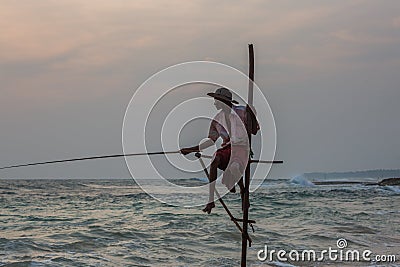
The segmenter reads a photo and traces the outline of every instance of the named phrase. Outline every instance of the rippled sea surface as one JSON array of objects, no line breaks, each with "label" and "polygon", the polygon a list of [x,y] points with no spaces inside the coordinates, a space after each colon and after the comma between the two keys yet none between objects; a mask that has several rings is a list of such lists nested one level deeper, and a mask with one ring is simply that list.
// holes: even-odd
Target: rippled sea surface
[{"label": "rippled sea surface", "polygon": [[[161,203],[147,195],[131,179],[120,180],[0,180],[0,266],[240,266],[241,235],[218,202],[211,215],[205,215],[199,207],[190,208],[174,207]],[[283,180],[267,180],[257,191],[251,194],[250,218],[256,220],[255,233],[251,233],[253,245],[248,251],[248,266],[400,266],[400,187],[387,187],[348,185],[302,187]],[[347,239],[347,249],[371,250],[373,254],[396,255],[397,263],[357,262],[341,262],[328,260],[321,262],[281,262],[277,260],[262,262],[257,257],[258,252],[268,246],[269,250],[312,250],[321,251],[330,247],[337,249],[336,243],[339,238]],[[224,197],[233,214],[241,217],[241,205],[237,195],[230,194]],[[194,185],[202,181],[187,179],[183,184]]]}]

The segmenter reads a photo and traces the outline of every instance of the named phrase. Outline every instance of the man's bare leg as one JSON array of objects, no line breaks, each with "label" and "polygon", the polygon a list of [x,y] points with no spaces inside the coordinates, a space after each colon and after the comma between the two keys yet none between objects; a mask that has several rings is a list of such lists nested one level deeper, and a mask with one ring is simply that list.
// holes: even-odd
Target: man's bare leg
[{"label": "man's bare leg", "polygon": [[209,215],[211,212],[212,208],[216,207],[215,206],[214,202],[215,182],[217,178],[217,169],[220,162],[220,160],[219,156],[216,156],[213,162],[211,163],[210,168],[210,172],[209,177],[210,181],[209,188],[209,202],[203,210],[203,212],[207,212]]},{"label": "man's bare leg", "polygon": [[[226,172],[230,172],[230,174],[233,178],[235,180],[240,177],[242,176],[242,172],[238,163],[236,162],[232,162],[230,166],[230,167],[226,168],[228,169],[224,171]],[[231,193],[235,193],[236,192],[235,185],[233,185],[231,189],[230,187],[229,189]],[[237,183],[239,184],[240,180]]]},{"label": "man's bare leg", "polygon": [[242,203],[242,210],[244,210],[244,196],[245,188],[243,178],[243,176],[242,176],[238,183],[239,187],[240,187],[240,191]]}]

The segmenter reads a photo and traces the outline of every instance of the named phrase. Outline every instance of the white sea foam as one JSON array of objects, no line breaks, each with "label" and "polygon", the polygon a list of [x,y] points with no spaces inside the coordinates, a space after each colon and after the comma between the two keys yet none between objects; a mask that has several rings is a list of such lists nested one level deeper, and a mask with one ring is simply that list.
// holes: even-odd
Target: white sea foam
[{"label": "white sea foam", "polygon": [[298,185],[300,186],[311,187],[315,186],[315,184],[308,180],[302,175],[298,175],[300,176],[297,176],[291,179],[290,182],[292,184]]},{"label": "white sea foam", "polygon": [[291,264],[279,262],[280,261],[274,261],[270,263],[274,266],[281,267],[296,267],[296,266]]},{"label": "white sea foam", "polygon": [[397,193],[400,193],[400,187],[398,186],[384,186],[383,189]]},{"label": "white sea foam", "polygon": [[203,177],[201,178],[191,178],[191,180],[198,181],[206,183],[210,182],[208,180],[208,178]]}]

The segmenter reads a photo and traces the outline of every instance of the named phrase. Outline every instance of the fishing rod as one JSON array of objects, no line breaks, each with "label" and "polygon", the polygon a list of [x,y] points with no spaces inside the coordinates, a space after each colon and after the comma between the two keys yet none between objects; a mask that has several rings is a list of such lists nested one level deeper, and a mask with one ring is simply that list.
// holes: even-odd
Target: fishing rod
[{"label": "fishing rod", "polygon": [[[281,160],[252,160],[252,159],[248,161],[251,163],[259,163],[276,164],[281,164],[284,162]],[[202,153],[201,157],[209,159],[212,159],[213,157],[214,156],[207,155],[203,155]]]},{"label": "fishing rod", "polygon": [[149,152],[141,153],[119,154],[111,155],[95,156],[89,157],[75,158],[59,160],[41,162],[29,163],[1,167],[0,170],[7,169],[23,167],[40,165],[51,164],[67,162],[82,161],[89,160],[102,159],[109,158],[128,157],[135,156],[156,155],[173,154],[177,154],[181,152],[179,151],[163,151],[161,152]]}]

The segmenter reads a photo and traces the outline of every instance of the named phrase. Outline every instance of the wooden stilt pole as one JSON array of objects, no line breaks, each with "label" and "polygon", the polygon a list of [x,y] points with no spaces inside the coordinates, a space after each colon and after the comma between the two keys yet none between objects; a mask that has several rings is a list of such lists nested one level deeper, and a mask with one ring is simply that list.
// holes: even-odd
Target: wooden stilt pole
[{"label": "wooden stilt pole", "polygon": [[[250,173],[250,166],[251,162],[249,161],[246,168],[245,175],[245,186],[243,210],[242,242],[241,265],[241,267],[246,267],[247,257],[247,244],[248,226],[249,208],[250,204],[249,197]],[[247,108],[249,112],[253,104],[253,92],[254,70],[254,54],[253,45],[249,43],[249,78],[248,99]],[[252,124],[251,126],[252,121],[250,117],[251,116],[247,116],[247,128],[249,145],[251,149],[251,134]]]}]

